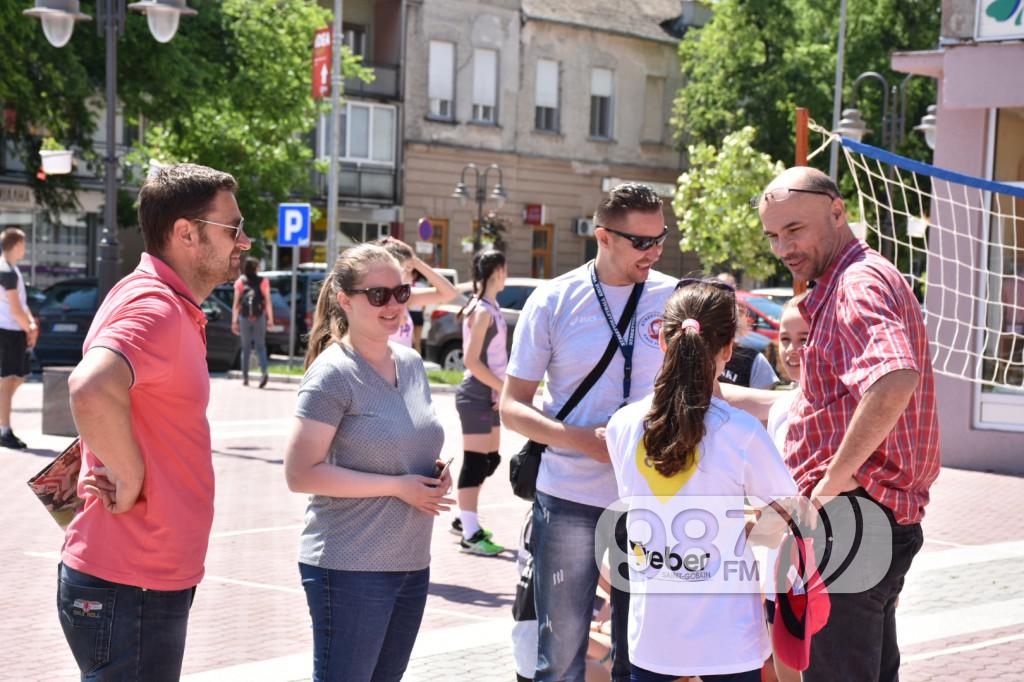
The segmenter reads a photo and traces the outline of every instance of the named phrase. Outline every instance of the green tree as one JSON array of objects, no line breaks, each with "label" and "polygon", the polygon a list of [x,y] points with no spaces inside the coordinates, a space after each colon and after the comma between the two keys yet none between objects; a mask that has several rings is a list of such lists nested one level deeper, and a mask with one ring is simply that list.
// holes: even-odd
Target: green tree
[{"label": "green tree", "polygon": [[[313,153],[309,137],[319,110],[327,106],[311,98],[311,47],[314,30],[330,24],[330,12],[306,0],[203,0],[191,3],[199,15],[182,20],[178,35],[168,44],[157,43],[150,35],[143,16],[128,12],[125,34],[119,42],[118,94],[130,123],[145,122],[144,141],[136,144],[129,160],[144,168],[149,159],[165,162],[193,161],[229,171],[240,180],[239,202],[249,224],[262,231],[276,223],[276,204],[292,196],[309,196]],[[0,100],[16,112],[17,129],[9,136],[33,175],[38,164],[39,133],[46,131],[68,146],[76,146],[84,159],[97,159],[104,150],[91,150],[90,134],[97,124],[86,103],[92,97],[102,97],[104,78],[104,45],[89,24],[79,25],[69,45],[58,49],[47,44],[37,21],[21,16],[17,3],[0,3],[0,40],[15,51],[0,61]],[[45,182],[33,181],[40,202],[70,201],[72,180],[47,178]],[[344,77],[372,78],[369,70],[345,50],[342,69]],[[82,2],[83,10],[95,16],[95,2]],[[126,184],[138,183],[142,178],[127,177]]]},{"label": "green tree", "polygon": [[[749,124],[759,127],[754,147],[788,164],[794,159],[794,123],[796,106],[807,107],[818,122],[828,128],[831,122],[840,0],[721,0],[715,3],[713,19],[703,28],[689,31],[678,46],[685,83],[675,99],[673,121],[679,142],[717,145],[727,134]],[[848,0],[846,43],[844,102],[848,102],[853,78],[869,69],[885,74],[890,82],[902,80],[903,74],[893,74],[888,62],[893,51],[932,49],[939,38],[940,0]],[[914,78],[908,88],[907,122],[917,121],[935,100],[935,82],[929,78]],[[880,128],[881,91],[875,83],[864,83],[858,94],[858,104],[871,128]],[[920,137],[909,133],[899,152],[917,158],[928,158],[928,151]],[[827,163],[827,154],[816,158],[819,165]],[[866,141],[880,144],[877,136]]]},{"label": "green tree", "polygon": [[777,272],[779,261],[771,252],[763,235],[758,213],[749,206],[749,199],[762,190],[775,175],[783,170],[783,165],[753,148],[752,144],[757,134],[756,128],[748,126],[726,136],[719,148],[706,144],[690,145],[690,169],[680,176],[673,206],[681,233],[680,248],[697,254],[704,269],[710,271],[724,265],[731,271],[742,271],[756,278],[766,278]]}]

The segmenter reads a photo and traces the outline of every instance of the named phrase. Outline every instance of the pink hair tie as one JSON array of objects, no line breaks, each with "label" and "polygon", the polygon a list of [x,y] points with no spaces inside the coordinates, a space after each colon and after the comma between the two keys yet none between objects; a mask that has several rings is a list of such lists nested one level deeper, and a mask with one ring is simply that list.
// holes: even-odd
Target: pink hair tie
[{"label": "pink hair tie", "polygon": [[701,331],[701,326],[699,322],[695,319],[691,318],[686,318],[680,325],[680,330],[693,329],[698,335]]}]

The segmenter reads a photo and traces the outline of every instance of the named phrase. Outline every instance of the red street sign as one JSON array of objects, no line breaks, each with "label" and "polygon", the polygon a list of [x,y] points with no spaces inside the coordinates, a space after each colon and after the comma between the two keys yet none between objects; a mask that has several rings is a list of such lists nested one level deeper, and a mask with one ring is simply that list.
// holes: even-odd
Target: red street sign
[{"label": "red street sign", "polygon": [[313,52],[313,60],[312,97],[317,98],[329,96],[331,91],[332,45],[332,29],[329,27],[320,29],[315,32]]},{"label": "red street sign", "polygon": [[524,223],[531,225],[540,225],[544,224],[544,207],[540,204],[527,204],[524,211]]}]

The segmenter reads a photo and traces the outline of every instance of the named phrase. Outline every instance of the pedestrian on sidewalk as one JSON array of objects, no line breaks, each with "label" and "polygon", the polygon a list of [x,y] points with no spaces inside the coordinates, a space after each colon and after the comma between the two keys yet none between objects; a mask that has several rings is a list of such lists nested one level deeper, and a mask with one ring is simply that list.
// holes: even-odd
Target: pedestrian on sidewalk
[{"label": "pedestrian on sidewalk", "polygon": [[[796,495],[796,486],[764,427],[754,417],[713,396],[716,378],[722,373],[732,351],[737,325],[735,289],[720,280],[683,279],[667,304],[657,339],[666,356],[652,394],[617,411],[607,426],[607,441],[620,497],[629,508],[628,542],[630,598],[629,641],[632,682],[670,682],[684,676],[698,676],[705,682],[760,682],[762,667],[771,654],[754,557],[749,547],[733,549],[734,539],[745,535],[745,516],[729,515],[746,504],[761,508]],[[746,577],[731,575],[722,557],[733,553],[718,549],[725,538],[739,561],[752,567]],[[701,536],[688,534],[686,515],[703,528]]]},{"label": "pedestrian on sidewalk", "polygon": [[[536,608],[539,625],[537,682],[584,679],[586,648],[599,572],[595,559],[596,541],[609,546],[614,538],[595,537],[598,518],[618,496],[605,442],[595,434],[595,427],[603,426],[618,407],[650,393],[663,356],[656,339],[665,302],[672,291],[676,280],[653,270],[667,235],[661,198],[648,186],[628,182],[612,189],[595,211],[597,258],[537,288],[529,298],[517,324],[501,405],[501,418],[508,427],[548,447],[541,458],[534,508],[533,530]],[[615,589],[612,594],[613,680],[628,681],[630,672],[626,642],[628,593]],[[596,367],[614,337],[616,348],[600,378],[562,422],[554,418],[592,369]],[[536,389],[545,375],[548,382],[541,411],[532,406]],[[623,316],[631,300],[635,313]]]},{"label": "pedestrian on sidewalk", "polygon": [[244,272],[234,283],[234,297],[232,309],[232,332],[241,337],[240,357],[243,385],[248,386],[251,348],[255,347],[261,371],[260,388],[264,388],[268,381],[269,362],[265,340],[267,328],[274,325],[273,308],[268,279],[258,276],[259,262],[256,258],[248,258],[245,263]]},{"label": "pedestrian on sidewalk", "polygon": [[751,203],[757,207],[769,245],[797,279],[817,283],[798,307],[810,326],[810,335],[802,354],[801,392],[791,409],[784,456],[802,494],[827,511],[836,495],[835,505],[881,508],[880,525],[867,525],[875,514],[864,514],[863,538],[891,538],[891,559],[878,583],[864,591],[846,592],[830,586],[831,618],[811,642],[810,667],[802,674],[805,682],[883,681],[898,680],[900,657],[896,634],[895,607],[912,560],[923,544],[921,524],[930,489],[940,470],[939,437],[934,385],[926,331],[920,306],[908,284],[894,265],[852,234],[844,203],[834,182],[817,169],[796,166],[781,173]]},{"label": "pedestrian on sidewalk", "polygon": [[177,164],[156,169],[139,192],[138,212],[145,250],[135,271],[116,284],[100,305],[85,340],[83,359],[69,377],[70,404],[82,441],[82,465],[78,491],[86,502],[68,526],[59,568],[58,607],[61,626],[84,679],[170,681],[180,678],[189,612],[201,578],[213,519],[214,477],[207,410],[211,385],[206,364],[205,317],[199,305],[218,285],[238,277],[242,253],[251,247],[235,197],[237,185],[232,175],[199,165]]},{"label": "pedestrian on sidewalk", "polygon": [[472,263],[472,282],[474,295],[457,315],[462,321],[463,358],[466,368],[464,378],[457,388],[455,401],[462,428],[464,455],[458,481],[459,516],[452,522],[452,530],[460,535],[460,547],[462,552],[490,556],[500,554],[505,548],[493,542],[491,532],[481,527],[478,518],[478,503],[482,485],[497,469],[500,463],[500,419],[498,411],[498,401],[503,387],[508,359],[507,344],[507,325],[497,301],[497,296],[504,288],[507,273],[505,254],[495,250],[486,250],[475,253]]},{"label": "pedestrian on sidewalk", "polygon": [[402,271],[402,282],[411,285],[416,281],[416,272],[423,276],[429,286],[412,288],[404,320],[390,340],[421,352],[415,341],[415,320],[411,310],[419,309],[422,328],[422,311],[425,306],[438,305],[450,302],[458,296],[458,291],[449,280],[419,258],[408,244],[394,237],[388,236],[379,239],[373,243],[384,248],[398,261]]},{"label": "pedestrian on sidewalk", "polygon": [[388,340],[402,323],[410,290],[395,259],[377,245],[360,245],[344,251],[327,277],[319,295],[293,427],[285,451],[285,473],[289,490],[311,495],[300,542],[299,569],[313,624],[315,682],[399,680],[405,672],[423,615],[429,582],[430,544],[434,516],[450,508],[450,473],[438,478],[444,432],[432,406],[429,385],[422,361],[413,350]]},{"label": "pedestrian on sidewalk", "polygon": [[17,264],[24,256],[26,247],[25,233],[17,228],[8,228],[0,232],[0,247],[2,254],[0,261],[0,285],[4,290],[4,296],[0,298],[0,447],[23,450],[28,446],[13,433],[11,422],[11,413],[14,394],[31,372],[30,353],[38,339],[39,329],[28,307],[25,283]]}]

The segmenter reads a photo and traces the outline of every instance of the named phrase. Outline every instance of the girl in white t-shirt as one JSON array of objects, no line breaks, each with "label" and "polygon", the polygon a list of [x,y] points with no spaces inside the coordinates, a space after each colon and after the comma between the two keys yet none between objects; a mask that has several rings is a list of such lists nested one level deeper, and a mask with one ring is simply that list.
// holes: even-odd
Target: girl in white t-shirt
[{"label": "girl in white t-shirt", "polygon": [[704,682],[759,682],[761,669],[771,650],[762,607],[756,562],[747,544],[744,513],[745,500],[758,507],[795,494],[796,487],[770,438],[758,419],[713,396],[715,383],[730,356],[737,325],[735,291],[727,284],[717,281],[683,279],[666,305],[658,340],[666,356],[651,396],[618,410],[607,426],[606,437],[620,497],[630,509],[627,526],[630,603],[628,640],[633,682],[668,681],[683,676],[700,676]]},{"label": "girl in white t-shirt", "polygon": [[[785,376],[797,384],[797,388],[785,392],[771,407],[767,422],[768,432],[780,453],[783,452],[788,428],[788,416],[790,408],[800,391],[799,384],[801,377],[801,351],[805,344],[809,335],[809,325],[800,312],[798,304],[806,297],[805,293],[792,298],[784,305],[780,321],[779,344],[780,365]],[[768,551],[767,559],[762,567],[762,576],[766,578],[764,588],[770,633],[773,626],[774,614],[775,585],[773,568],[777,560],[777,550]],[[800,682],[801,673],[789,667],[776,656],[773,661],[779,682]]]}]

